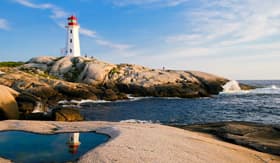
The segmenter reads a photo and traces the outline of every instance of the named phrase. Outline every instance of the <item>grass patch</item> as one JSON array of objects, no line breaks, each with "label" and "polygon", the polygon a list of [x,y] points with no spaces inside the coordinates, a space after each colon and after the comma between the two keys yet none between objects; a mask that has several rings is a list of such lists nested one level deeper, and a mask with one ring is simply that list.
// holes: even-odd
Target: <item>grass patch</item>
[{"label": "grass patch", "polygon": [[24,62],[0,62],[0,67],[16,67],[20,66],[24,64]]}]

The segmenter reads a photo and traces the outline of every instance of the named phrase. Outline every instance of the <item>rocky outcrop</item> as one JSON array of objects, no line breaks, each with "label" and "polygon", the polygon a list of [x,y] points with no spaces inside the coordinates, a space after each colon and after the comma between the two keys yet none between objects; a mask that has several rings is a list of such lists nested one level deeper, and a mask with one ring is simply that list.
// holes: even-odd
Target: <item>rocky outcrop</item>
[{"label": "rocky outcrop", "polygon": [[60,107],[62,108],[56,108],[52,110],[52,120],[57,121],[80,121],[84,120],[84,118],[80,113],[78,109],[74,108],[64,108]]},{"label": "rocky outcrop", "polygon": [[259,151],[277,155],[280,155],[280,126],[276,126],[259,124],[246,122],[223,122],[219,123],[205,124],[200,125],[178,126],[187,130],[209,133],[212,134],[223,140],[236,144],[245,146]]},{"label": "rocky outcrop", "polygon": [[57,105],[59,101],[64,100],[80,100],[84,99],[95,100],[116,100],[127,99],[127,96],[116,89],[113,90],[105,87],[99,86],[94,86],[84,83],[75,83],[57,79],[54,77],[50,76],[41,70],[34,68],[25,68],[21,69],[15,68],[0,68],[1,71],[6,72],[0,76],[0,84],[4,85],[13,89],[19,92],[19,95],[15,98],[18,103],[20,118],[23,119],[30,119],[33,117],[39,117],[40,115],[36,115],[31,113],[41,112],[45,111]]},{"label": "rocky outcrop", "polygon": [[130,64],[110,64],[93,58],[77,57],[66,56],[68,57],[38,57],[30,59],[27,63],[15,68],[1,67],[0,71],[3,72],[0,76],[0,84],[10,87],[19,92],[20,94],[16,99],[19,105],[19,109],[21,118],[25,119],[29,114],[47,110],[57,105],[57,102],[63,100],[80,100],[84,99],[95,100],[107,100],[112,101],[126,99],[128,98],[126,94],[131,94],[135,96],[175,97],[189,98],[210,96],[214,94],[217,94],[223,90],[223,85],[230,80],[206,73],[195,71],[179,71],[173,70],[151,69],[142,66]]},{"label": "rocky outcrop", "polygon": [[130,64],[119,64],[117,65],[104,62],[93,58],[77,57],[71,57],[66,57],[57,58],[49,57],[40,57],[31,59],[27,64],[20,68],[29,70],[33,68],[44,72],[44,73],[66,81],[84,83],[91,85],[97,86],[101,85],[113,90],[140,96],[167,96],[190,97],[210,96],[212,94],[217,94],[223,90],[222,87],[228,80],[224,78],[202,72],[192,71],[181,71],[169,70],[151,69],[142,66]]},{"label": "rocky outcrop", "polygon": [[15,91],[8,87],[1,85],[0,86],[0,120],[7,119],[18,119],[19,117],[19,113],[17,103],[15,99],[16,95],[17,97],[19,93]]}]

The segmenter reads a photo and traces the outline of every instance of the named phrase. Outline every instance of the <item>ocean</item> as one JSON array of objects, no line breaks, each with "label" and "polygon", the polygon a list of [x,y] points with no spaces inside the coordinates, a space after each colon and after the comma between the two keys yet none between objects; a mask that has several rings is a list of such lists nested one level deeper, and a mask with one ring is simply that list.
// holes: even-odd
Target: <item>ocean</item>
[{"label": "ocean", "polygon": [[280,124],[280,81],[278,80],[270,81],[253,80],[249,81],[240,81],[238,82],[259,87],[254,90],[246,91],[234,90],[236,91],[224,92],[212,97],[191,99],[173,98],[138,97],[130,98],[131,100],[111,102],[102,101],[98,102],[84,102],[80,103],[81,109],[81,113],[85,116],[86,120],[111,121],[117,122],[120,121],[134,121],[167,124],[200,124],[227,121],[239,121],[254,122],[266,124]]}]

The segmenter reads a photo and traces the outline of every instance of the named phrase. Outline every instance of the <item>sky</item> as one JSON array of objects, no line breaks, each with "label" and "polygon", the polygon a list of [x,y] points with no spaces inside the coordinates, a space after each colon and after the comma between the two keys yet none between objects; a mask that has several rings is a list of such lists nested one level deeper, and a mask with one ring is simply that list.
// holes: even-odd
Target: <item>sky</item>
[{"label": "sky", "polygon": [[0,61],[26,61],[33,57],[40,56],[61,56],[61,51],[66,45],[66,29],[67,17],[74,15],[78,17],[80,29],[81,53],[105,61],[113,63],[125,63],[138,64],[154,68],[160,68],[184,70],[197,70],[211,73],[237,80],[256,79],[280,79],[280,0],[274,0],[145,0],[17,0],[0,0]]}]

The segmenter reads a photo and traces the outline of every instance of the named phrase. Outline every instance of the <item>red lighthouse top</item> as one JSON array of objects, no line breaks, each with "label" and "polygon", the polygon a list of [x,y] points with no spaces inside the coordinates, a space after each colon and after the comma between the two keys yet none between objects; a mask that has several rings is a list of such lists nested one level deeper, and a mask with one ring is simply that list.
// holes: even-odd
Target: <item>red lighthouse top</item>
[{"label": "red lighthouse top", "polygon": [[77,18],[76,17],[72,15],[72,17],[71,15],[68,19],[68,24],[69,26],[73,26],[78,25],[77,20]]}]

